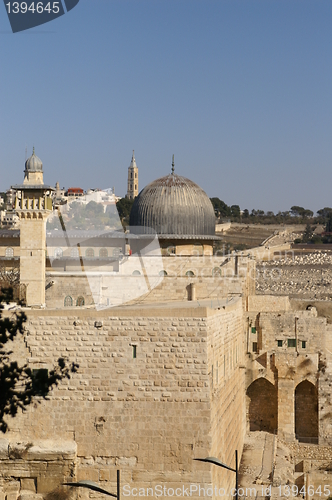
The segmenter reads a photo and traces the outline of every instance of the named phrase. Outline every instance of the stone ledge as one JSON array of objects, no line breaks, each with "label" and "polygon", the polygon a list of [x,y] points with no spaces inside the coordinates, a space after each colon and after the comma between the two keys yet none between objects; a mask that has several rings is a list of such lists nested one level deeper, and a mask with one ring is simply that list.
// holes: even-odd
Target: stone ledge
[{"label": "stone ledge", "polygon": [[28,449],[26,459],[29,460],[64,460],[62,459],[72,460],[76,458],[77,452],[77,446],[76,442],[72,441],[63,441],[43,440],[39,440],[32,443],[32,446]]},{"label": "stone ledge", "polygon": [[0,439],[0,460],[17,459],[23,459],[26,461],[46,461],[69,460],[75,459],[77,454],[77,443],[72,441],[37,440],[32,442],[11,442],[6,439]]}]

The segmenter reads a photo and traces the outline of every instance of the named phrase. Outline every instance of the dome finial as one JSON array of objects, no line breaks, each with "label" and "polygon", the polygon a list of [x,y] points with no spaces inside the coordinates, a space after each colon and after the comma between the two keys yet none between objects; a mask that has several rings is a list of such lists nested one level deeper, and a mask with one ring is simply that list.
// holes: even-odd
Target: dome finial
[{"label": "dome finial", "polygon": [[35,147],[33,145],[33,156],[35,153]]},{"label": "dome finial", "polygon": [[174,174],[174,155],[173,153],[172,160],[172,171],[171,172],[173,176]]}]

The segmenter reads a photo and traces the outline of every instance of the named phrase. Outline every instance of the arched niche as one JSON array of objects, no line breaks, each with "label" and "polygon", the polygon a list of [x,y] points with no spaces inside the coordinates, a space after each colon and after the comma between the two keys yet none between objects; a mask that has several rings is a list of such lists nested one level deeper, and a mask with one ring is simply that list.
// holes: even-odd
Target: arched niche
[{"label": "arched niche", "polygon": [[297,439],[301,442],[318,443],[318,395],[316,387],[312,383],[307,380],[304,380],[296,386],[295,393],[295,434]]},{"label": "arched niche", "polygon": [[274,385],[264,378],[260,378],[251,383],[246,392],[247,396],[247,417],[250,431],[263,431],[273,433],[277,430],[278,424],[278,404],[277,391]]}]

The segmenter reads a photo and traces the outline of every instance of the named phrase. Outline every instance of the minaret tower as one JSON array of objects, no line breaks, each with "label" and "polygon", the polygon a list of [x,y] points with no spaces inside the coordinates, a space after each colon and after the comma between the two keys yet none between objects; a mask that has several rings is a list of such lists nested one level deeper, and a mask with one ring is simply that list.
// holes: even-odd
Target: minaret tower
[{"label": "minaret tower", "polygon": [[24,180],[22,185],[11,186],[16,192],[15,208],[20,220],[20,283],[26,285],[26,306],[45,307],[45,271],[46,249],[46,220],[52,209],[52,200],[50,195],[53,188],[43,183],[43,166],[41,160],[36,156],[33,148],[33,155],[25,161]]},{"label": "minaret tower", "polygon": [[133,153],[131,162],[129,167],[128,168],[128,180],[127,193],[126,198],[130,199],[134,199],[138,194],[138,168],[136,164],[134,151],[133,149]]}]

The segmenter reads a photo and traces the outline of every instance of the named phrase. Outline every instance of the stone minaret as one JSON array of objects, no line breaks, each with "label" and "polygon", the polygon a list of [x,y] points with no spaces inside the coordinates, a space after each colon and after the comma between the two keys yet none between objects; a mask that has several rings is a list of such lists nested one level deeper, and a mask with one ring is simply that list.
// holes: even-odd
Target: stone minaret
[{"label": "stone minaret", "polygon": [[52,201],[50,195],[53,189],[43,183],[43,174],[42,161],[36,156],[33,148],[33,154],[26,162],[24,171],[25,177],[22,185],[11,186],[16,192],[15,208],[20,220],[20,283],[26,285],[26,306],[45,307],[45,271],[46,249],[46,220],[52,209]]},{"label": "stone minaret", "polygon": [[131,163],[129,167],[128,168],[128,180],[127,193],[126,197],[129,199],[134,199],[138,194],[138,168],[136,164],[135,158],[134,151],[133,152]]}]

